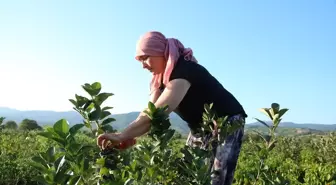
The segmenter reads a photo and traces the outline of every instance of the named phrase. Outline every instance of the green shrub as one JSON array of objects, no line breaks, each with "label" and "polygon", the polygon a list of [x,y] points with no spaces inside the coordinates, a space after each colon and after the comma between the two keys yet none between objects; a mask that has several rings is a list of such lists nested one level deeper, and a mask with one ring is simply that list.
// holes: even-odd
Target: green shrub
[{"label": "green shrub", "polygon": [[[185,145],[185,139],[171,128],[169,118],[165,113],[166,107],[156,107],[150,102],[146,113],[151,119],[151,129],[147,136],[139,138],[137,145],[127,150],[119,150],[101,151],[96,145],[96,135],[105,132],[116,132],[113,127],[114,120],[109,111],[112,107],[103,106],[104,101],[114,94],[101,92],[101,84],[97,82],[92,84],[83,84],[83,89],[88,93],[88,97],[75,94],[75,99],[70,99],[75,109],[83,118],[83,123],[70,126],[66,120],[61,119],[53,125],[42,130],[10,130],[2,127],[0,138],[0,184],[33,184],[85,184],[124,185],[128,184],[141,185],[153,184],[172,185],[176,184],[195,185],[210,184],[211,164],[209,158],[212,154],[210,150],[189,147]],[[336,184],[336,134],[295,136],[277,136],[277,129],[281,122],[282,117],[288,109],[281,109],[279,104],[273,103],[270,108],[260,109],[272,122],[270,126],[260,119],[256,119],[264,125],[266,132],[261,133],[257,131],[245,135],[244,140],[235,175],[234,185],[269,184]],[[223,140],[225,136],[239,127],[228,127],[225,118],[216,118],[211,111],[211,105],[205,105],[204,121],[201,132],[212,131],[214,119],[218,124],[223,137],[212,140]]]}]

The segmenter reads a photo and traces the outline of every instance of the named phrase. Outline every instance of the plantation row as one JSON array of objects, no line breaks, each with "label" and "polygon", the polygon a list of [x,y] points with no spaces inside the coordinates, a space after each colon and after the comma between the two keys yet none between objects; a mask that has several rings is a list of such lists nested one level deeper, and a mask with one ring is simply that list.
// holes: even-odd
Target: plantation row
[{"label": "plantation row", "polygon": [[[333,176],[335,180],[335,170],[336,158],[335,154],[336,144],[336,134],[327,136],[305,136],[297,138],[294,137],[290,138],[288,137],[278,138],[279,142],[270,154],[270,156],[266,161],[267,168],[264,169],[265,173],[276,177],[281,176],[289,180],[290,184],[317,184],[328,184],[325,182],[332,181]],[[0,136],[0,184],[4,185],[29,184],[38,184],[33,180],[40,172],[29,164],[30,158],[43,152],[56,143],[38,136],[36,131],[24,132],[14,132],[15,131],[3,131]],[[245,140],[242,149],[235,177],[238,182],[235,184],[243,184],[244,181],[252,183],[252,178],[258,174],[257,164],[260,162],[258,157],[256,148],[247,140]],[[85,144],[95,145],[95,140],[84,134],[79,134],[75,137],[80,143]],[[171,146],[175,154],[184,144],[184,139],[173,139]],[[135,149],[129,149],[130,154],[136,155],[141,159],[146,159]],[[146,138],[140,142],[145,142],[151,140]]]},{"label": "plantation row", "polygon": [[[112,150],[100,151],[96,144],[96,135],[105,132],[116,132],[113,128],[113,118],[109,117],[111,107],[102,106],[104,101],[113,94],[101,92],[101,84],[97,82],[92,84],[83,84],[83,89],[89,94],[89,98],[75,94],[75,99],[69,99],[76,111],[82,115],[84,122],[70,127],[67,121],[61,119],[51,127],[34,131],[24,131],[4,129],[0,134],[0,184],[83,184],[87,185],[98,184],[122,185],[126,184],[143,185],[153,185],[160,184],[165,185],[184,184],[201,185],[210,184],[211,163],[209,163],[212,155],[211,150],[202,150],[185,146],[185,138],[175,137],[176,133],[170,127],[169,117],[165,113],[166,107],[156,107],[150,102],[146,113],[151,119],[152,126],[149,135],[140,139],[135,147],[125,150]],[[280,137],[275,134],[277,128],[288,109],[280,109],[279,104],[273,103],[270,108],[260,109],[274,123],[270,126],[258,119],[256,119],[268,129],[268,134],[263,134],[256,132],[245,137],[238,163],[234,184],[244,185],[257,184],[304,184],[315,185],[336,184],[336,133],[331,133],[327,135],[312,135],[296,137]],[[224,118],[217,118],[211,111],[211,105],[205,105],[204,120],[200,134],[213,130],[213,119],[217,122],[221,137],[213,138],[213,141],[222,140],[236,129],[243,125],[229,126]],[[91,135],[82,133],[83,127],[92,131]]]}]

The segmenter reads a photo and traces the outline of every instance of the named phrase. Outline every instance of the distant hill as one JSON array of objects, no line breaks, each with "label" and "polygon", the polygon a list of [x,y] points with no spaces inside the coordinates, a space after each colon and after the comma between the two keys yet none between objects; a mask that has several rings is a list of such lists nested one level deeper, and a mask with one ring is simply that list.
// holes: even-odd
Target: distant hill
[{"label": "distant hill", "polygon": [[[66,119],[71,125],[83,122],[82,121],[82,118],[77,112],[73,111],[60,112],[52,111],[38,111],[40,110],[32,111],[22,111],[8,108],[4,107],[0,107],[0,117],[6,117],[6,121],[12,120],[18,123],[27,118],[32,119],[37,121],[39,125],[51,125],[60,119]],[[311,133],[317,133],[323,131],[336,131],[336,124],[331,125],[321,124],[302,123],[282,122],[279,126],[279,132],[290,133],[294,134]],[[119,130],[125,128],[132,121],[138,116],[139,112],[128,112],[130,113],[119,114],[115,114],[111,116],[116,119],[116,122],[113,122],[113,127]],[[170,116],[172,127],[182,134],[186,134],[190,131],[187,125],[177,114],[172,113]],[[265,129],[263,125],[259,123],[251,123],[246,125],[246,129],[248,130],[252,128]]]},{"label": "distant hill", "polygon": [[[281,122],[279,126],[279,127],[288,128],[295,128],[308,129],[324,131],[336,131],[336,124],[323,124],[305,123],[301,123],[285,122]],[[254,123],[247,124],[250,126],[248,127],[258,126],[262,126],[262,124],[258,122],[254,122]],[[270,125],[271,123],[272,122],[266,121],[265,122]]]},{"label": "distant hill", "polygon": [[[6,117],[5,122],[11,120],[16,121],[14,122],[20,123],[24,119],[29,119],[36,120],[40,126],[51,125],[60,119],[65,119],[72,125],[82,122],[82,118],[80,114],[74,111],[59,112],[53,111],[42,111],[38,110],[28,111],[22,111],[14,109],[4,107],[0,107],[0,117]],[[126,127],[130,123],[137,118],[140,112],[128,112],[130,113],[118,114],[114,114],[110,116],[116,119],[116,121],[112,123],[113,127],[118,130]],[[177,130],[183,134],[187,134],[189,131],[187,124],[177,115],[173,113],[170,117],[171,122],[173,128]]]},{"label": "distant hill", "polygon": [[[290,136],[297,135],[318,134],[323,134],[330,130],[323,131],[314,129],[306,128],[294,128],[284,127],[280,127],[278,128],[277,129],[277,134],[280,135]],[[266,127],[262,126],[250,126],[250,124],[249,124],[246,129],[246,133],[249,133],[253,131],[251,130],[256,130],[262,133],[266,133],[268,131]]]},{"label": "distant hill", "polygon": [[75,124],[79,122],[81,122],[81,117],[77,112],[71,111],[62,112],[50,111],[42,111],[38,110],[26,111],[22,111],[14,109],[4,107],[0,107],[0,116],[5,117],[6,117],[6,120],[12,120],[18,123],[27,118],[32,119],[37,121],[39,125],[47,125],[52,124],[59,120],[60,119],[64,118],[68,120],[70,124]]}]

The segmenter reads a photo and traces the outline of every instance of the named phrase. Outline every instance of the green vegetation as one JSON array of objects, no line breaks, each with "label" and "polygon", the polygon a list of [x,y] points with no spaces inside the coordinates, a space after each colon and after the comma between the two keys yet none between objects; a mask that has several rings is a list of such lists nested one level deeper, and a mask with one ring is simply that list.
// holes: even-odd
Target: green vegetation
[{"label": "green vegetation", "polygon": [[[105,132],[116,132],[113,126],[115,119],[110,117],[112,107],[103,106],[104,101],[114,94],[101,92],[101,84],[97,82],[92,84],[83,84],[83,89],[88,93],[88,97],[77,95],[69,101],[74,105],[74,109],[83,117],[83,122],[71,126],[65,119],[61,119],[50,127],[42,128],[37,125],[31,120],[26,120],[18,126],[14,126],[13,122],[6,127],[5,118],[0,118],[0,184],[55,184],[88,184],[121,185],[132,184],[136,185],[157,184],[167,185],[182,184],[198,185],[209,184],[211,171],[210,159],[212,155],[211,150],[203,150],[199,148],[193,148],[184,145],[185,138],[171,128],[170,118],[163,111],[168,107],[155,107],[152,103],[148,103],[148,108],[145,112],[151,119],[151,130],[147,137],[142,137],[134,147],[126,150],[108,150],[100,151],[96,144],[96,135]],[[256,119],[265,127],[261,132],[260,129],[246,133],[235,176],[234,184],[241,185],[264,184],[336,184],[336,133],[331,132],[327,134],[308,134],[300,136],[285,136],[281,134],[276,134],[282,118],[289,109],[281,109],[279,104],[273,103],[270,108],[264,108],[260,111],[265,114],[272,124],[266,124],[263,120]],[[213,138],[213,142],[220,140],[241,126],[238,122],[232,126],[227,124],[226,118],[219,118],[211,112],[211,105],[205,105],[204,120],[201,132],[203,134],[208,131],[212,132],[214,127],[213,122],[215,121],[222,136]]]}]

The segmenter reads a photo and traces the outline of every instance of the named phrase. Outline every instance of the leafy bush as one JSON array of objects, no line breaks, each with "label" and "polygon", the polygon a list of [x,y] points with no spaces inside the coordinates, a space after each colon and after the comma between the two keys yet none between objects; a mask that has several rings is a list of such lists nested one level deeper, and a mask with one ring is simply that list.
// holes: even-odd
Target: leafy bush
[{"label": "leafy bush", "polygon": [[4,119],[5,121],[5,117],[0,117],[0,132],[3,128],[4,129],[5,126],[3,124]]},{"label": "leafy bush", "polygon": [[[169,116],[165,114],[166,107],[156,107],[150,101],[145,112],[151,120],[151,129],[147,136],[138,139],[138,143],[134,147],[124,150],[111,149],[101,151],[96,145],[96,135],[106,132],[117,132],[113,127],[114,119],[109,111],[113,108],[102,105],[113,93],[100,92],[102,88],[100,83],[96,82],[92,84],[83,84],[83,89],[87,92],[88,97],[75,94],[75,98],[70,100],[76,110],[83,118],[83,122],[71,126],[65,119],[60,119],[51,127],[47,127],[42,131],[23,131],[2,129],[0,138],[1,156],[0,167],[0,184],[85,184],[124,185],[128,184],[141,185],[152,185],[156,184],[169,185],[179,184],[192,185],[210,184],[211,164],[211,148],[195,148],[185,145],[185,140],[174,130],[170,126]],[[270,125],[261,120],[257,119],[268,130],[266,134],[255,131],[255,134],[246,134],[244,140],[235,175],[234,185],[270,184],[336,184],[336,155],[336,133],[331,133],[327,135],[309,135],[298,137],[291,137],[277,136],[276,132],[282,118],[289,109],[281,109],[279,104],[273,103],[270,108],[264,108],[260,110],[272,121]],[[211,112],[211,105],[205,105],[201,134],[214,131],[215,122],[222,137],[212,138],[212,142],[218,142],[241,126],[233,127],[227,124],[227,118],[218,118]],[[81,131],[85,129],[90,131]]]},{"label": "leafy bush", "polygon": [[14,130],[18,128],[18,126],[15,121],[7,121],[5,125],[4,124],[4,128],[9,129],[14,129]]},{"label": "leafy bush", "polygon": [[39,172],[34,168],[29,165],[30,157],[38,154],[38,153],[43,151],[49,143],[41,140],[36,136],[36,132],[32,131],[24,131],[20,132],[12,130],[2,130],[0,137],[0,184],[24,184],[37,184],[33,181],[33,177],[38,175]]},{"label": "leafy bush", "polygon": [[25,119],[20,123],[19,128],[21,130],[40,130],[43,128],[39,126],[35,120],[27,119]]}]

